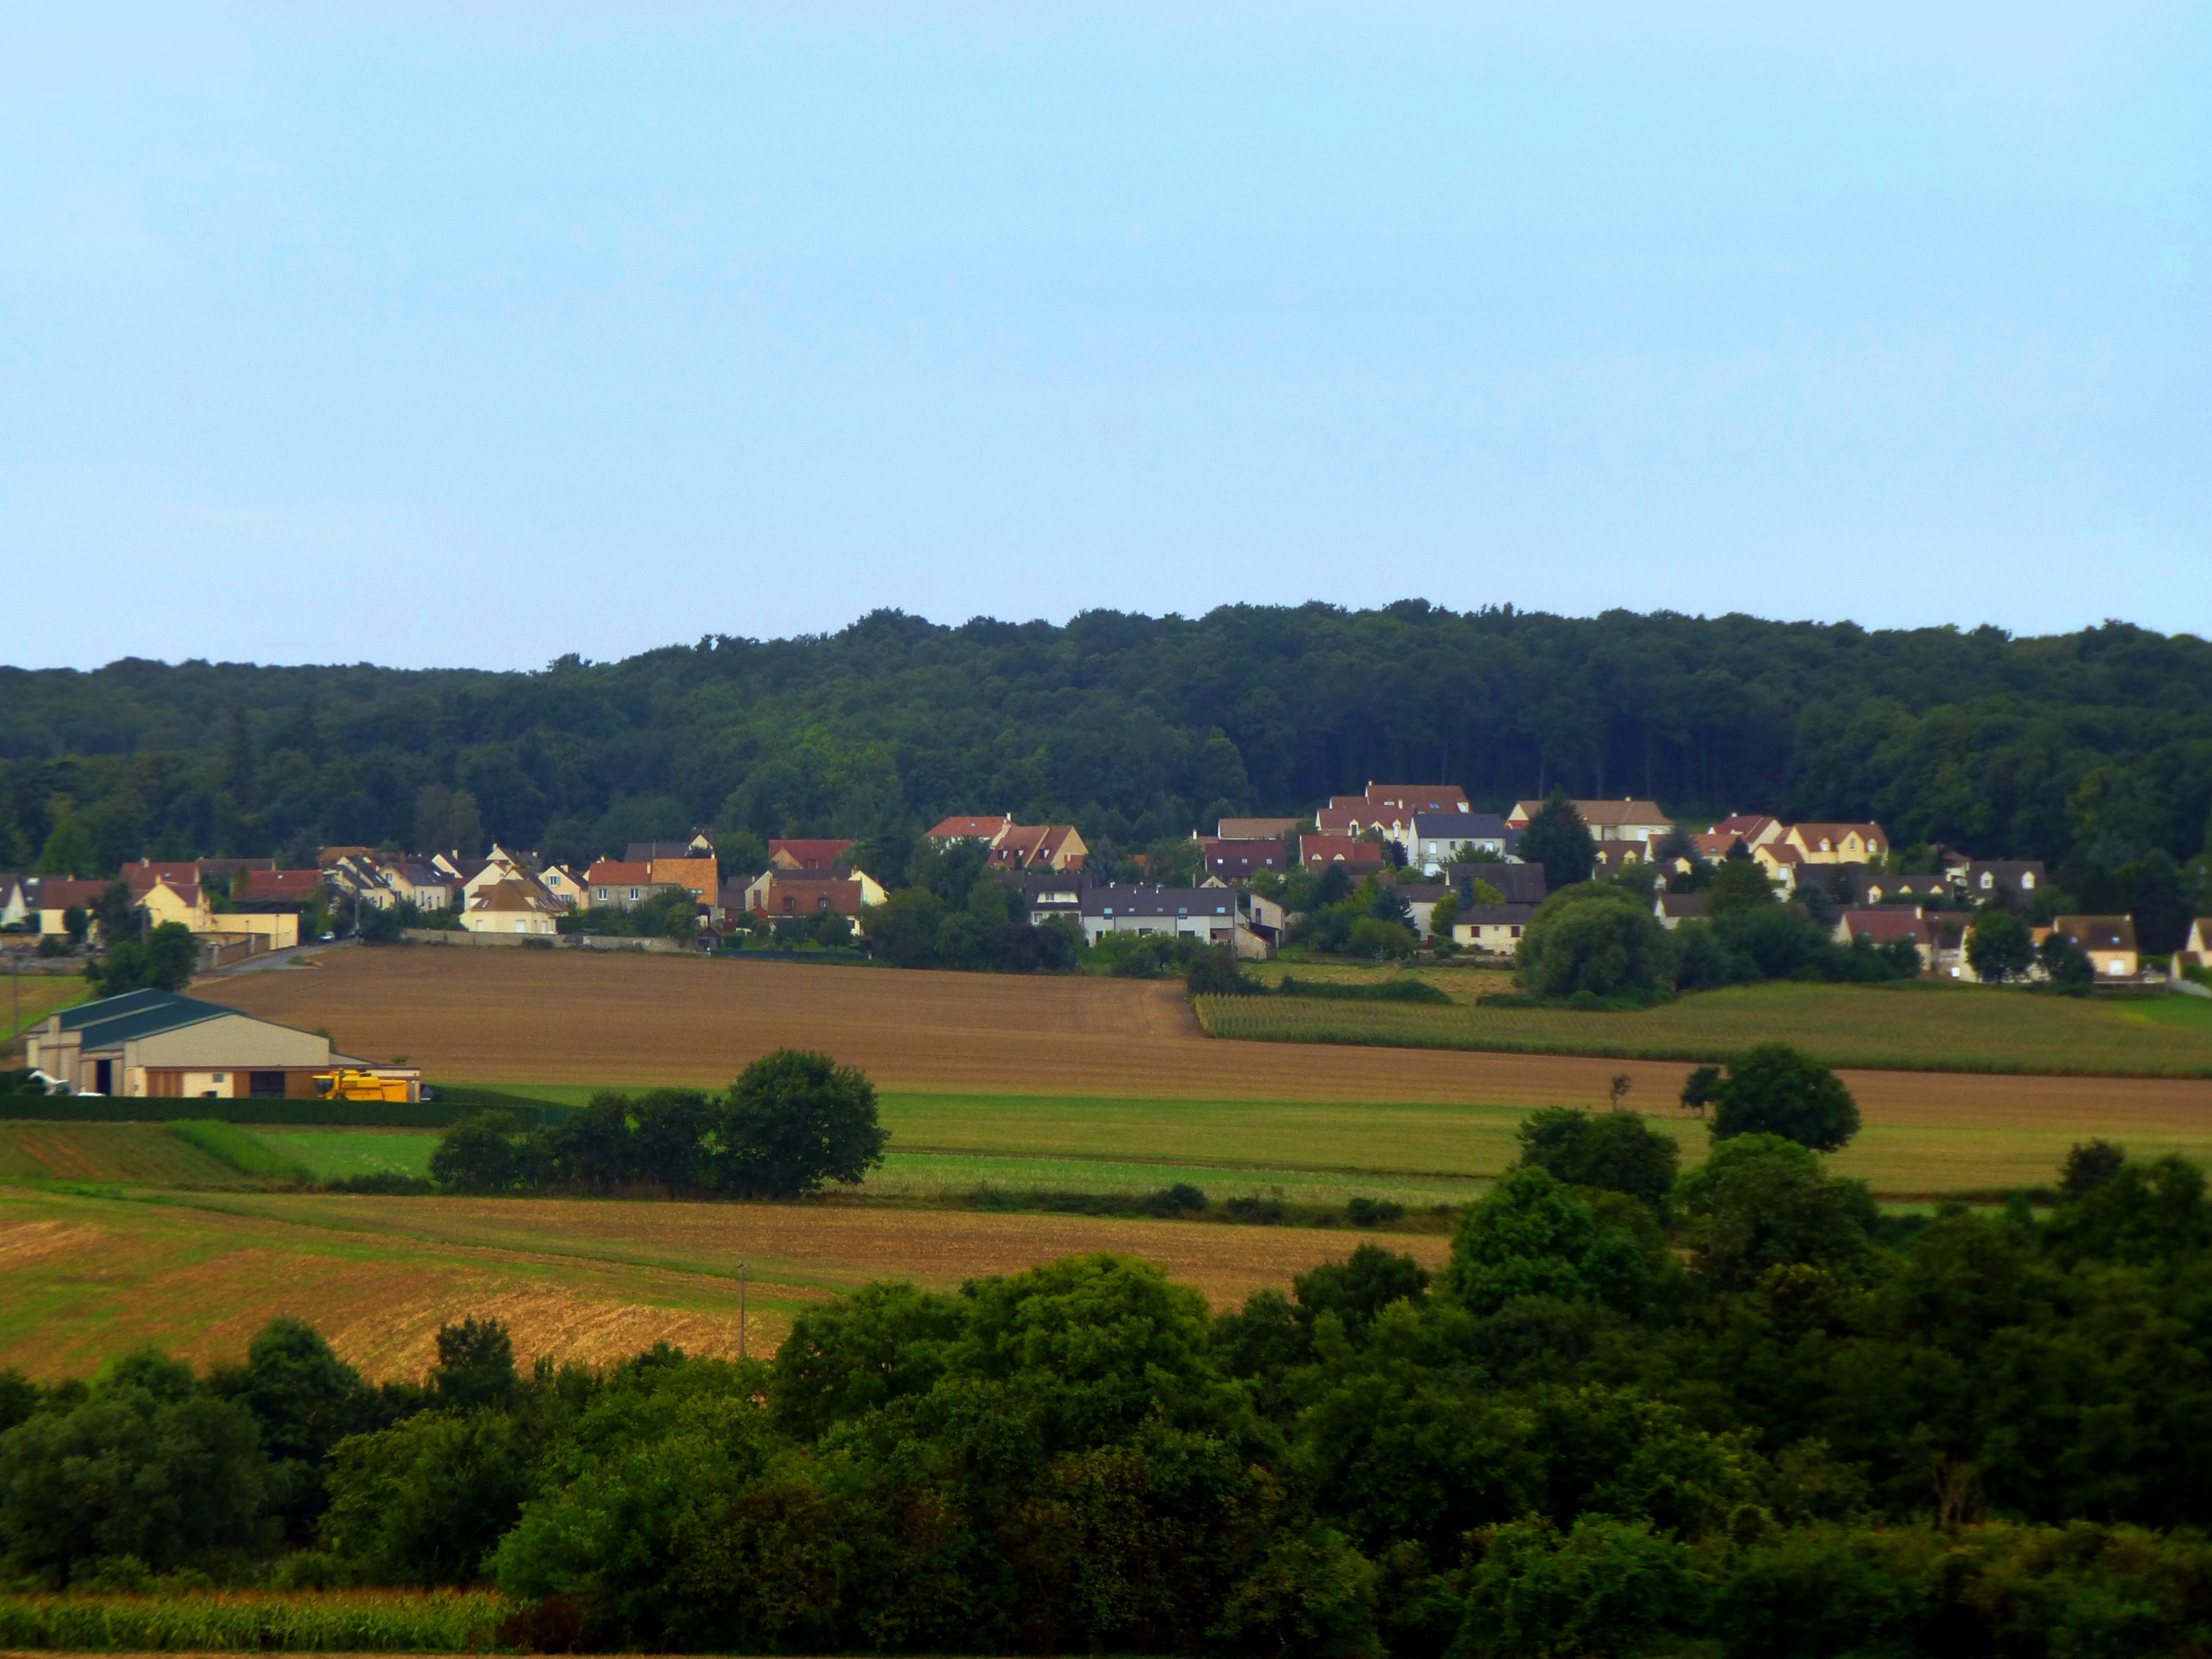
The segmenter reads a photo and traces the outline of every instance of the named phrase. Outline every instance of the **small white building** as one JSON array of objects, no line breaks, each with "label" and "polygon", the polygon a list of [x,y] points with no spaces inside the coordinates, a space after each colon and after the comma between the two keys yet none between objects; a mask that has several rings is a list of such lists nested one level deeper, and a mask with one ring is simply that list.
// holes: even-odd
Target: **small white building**
[{"label": "small white building", "polygon": [[1516,954],[1525,928],[1537,911],[1534,905],[1505,903],[1470,906],[1462,910],[1453,927],[1453,940],[1462,947],[1510,957]]}]

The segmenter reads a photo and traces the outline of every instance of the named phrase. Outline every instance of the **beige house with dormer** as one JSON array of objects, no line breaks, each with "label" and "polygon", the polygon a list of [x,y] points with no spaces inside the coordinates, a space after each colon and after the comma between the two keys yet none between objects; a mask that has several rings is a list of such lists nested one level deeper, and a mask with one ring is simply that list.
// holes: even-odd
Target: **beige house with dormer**
[{"label": "beige house with dormer", "polygon": [[1803,862],[1813,864],[1871,863],[1887,856],[1891,848],[1888,839],[1878,823],[1806,823],[1790,825],[1775,843],[1794,847]]}]

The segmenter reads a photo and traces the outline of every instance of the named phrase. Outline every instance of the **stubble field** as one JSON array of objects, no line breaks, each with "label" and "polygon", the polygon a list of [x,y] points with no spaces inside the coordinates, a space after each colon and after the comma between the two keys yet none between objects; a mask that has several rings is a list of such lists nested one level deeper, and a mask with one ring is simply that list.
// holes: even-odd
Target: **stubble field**
[{"label": "stubble field", "polygon": [[[267,1193],[98,1193],[0,1184],[0,1362],[41,1377],[87,1374],[104,1359],[141,1342],[155,1342],[200,1364],[238,1359],[254,1331],[279,1313],[307,1318],[373,1379],[418,1376],[430,1362],[438,1324],[472,1313],[507,1322],[520,1355],[605,1364],[665,1340],[696,1353],[733,1354],[738,1348],[738,1267],[746,1263],[748,1349],[771,1352],[799,1308],[873,1279],[903,1279],[940,1289],[1073,1255],[1107,1249],[1146,1257],[1225,1307],[1355,1247],[1354,1235],[1307,1230],[823,1206],[367,1197]],[[1449,1241],[1430,1235],[1393,1240],[1434,1266]]]}]

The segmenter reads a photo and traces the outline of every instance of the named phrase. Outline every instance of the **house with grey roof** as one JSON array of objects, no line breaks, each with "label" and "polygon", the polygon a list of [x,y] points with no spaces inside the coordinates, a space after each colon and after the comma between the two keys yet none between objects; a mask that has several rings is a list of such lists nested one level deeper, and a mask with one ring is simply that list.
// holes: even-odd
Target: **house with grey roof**
[{"label": "house with grey roof", "polygon": [[1433,875],[1446,866],[1481,852],[1503,858],[1508,854],[1506,828],[1501,815],[1462,811],[1421,812],[1413,815],[1407,840],[1409,866]]},{"label": "house with grey roof", "polygon": [[1087,945],[1097,945],[1109,934],[1179,936],[1231,948],[1242,957],[1265,957],[1267,945],[1252,930],[1245,895],[1237,889],[1218,884],[1188,888],[1118,883],[1085,890],[1081,896],[1081,921]]}]

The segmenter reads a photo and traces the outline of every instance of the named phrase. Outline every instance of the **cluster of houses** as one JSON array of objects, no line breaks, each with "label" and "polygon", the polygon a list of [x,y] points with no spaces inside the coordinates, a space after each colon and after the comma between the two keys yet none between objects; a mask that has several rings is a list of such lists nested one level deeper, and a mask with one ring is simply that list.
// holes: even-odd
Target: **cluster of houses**
[{"label": "cluster of houses", "polygon": [[[143,860],[123,866],[119,878],[128,889],[133,911],[149,928],[171,922],[184,925],[200,939],[205,960],[216,966],[300,943],[301,915],[324,891],[319,871],[279,871],[272,861],[229,859],[187,861]],[[0,874],[0,928],[57,939],[83,931],[84,921],[105,899],[112,880]]]},{"label": "cluster of houses", "polygon": [[[1879,823],[1786,823],[1768,815],[1734,814],[1703,831],[1686,832],[1653,801],[1629,798],[1571,802],[1593,839],[1597,874],[1610,875],[1642,862],[1664,878],[1733,857],[1751,860],[1781,898],[1798,897],[1816,886],[1830,902],[1838,942],[1911,940],[1927,973],[1967,981],[1976,977],[1965,947],[1972,910],[1990,902],[2028,910],[2047,880],[2039,860],[1982,860],[1946,851],[1934,872],[1903,875],[1883,867],[1893,848]],[[1460,896],[1449,936],[1459,947],[1510,957],[1546,891],[1544,871],[1522,860],[1519,842],[1544,802],[1522,799],[1506,814],[1479,812],[1457,787],[1370,783],[1363,794],[1334,796],[1310,821],[1285,817],[1223,818],[1213,836],[1200,836],[1207,880],[1234,884],[1298,866],[1313,873],[1340,864],[1356,879],[1374,873],[1395,882],[1425,942],[1436,901],[1449,890]],[[2146,972],[2129,916],[2060,915],[2033,932],[2038,942],[2055,932],[2075,941],[2105,981],[2134,981]],[[1662,885],[1654,895],[1655,915],[1669,929],[1706,913],[1704,893],[1668,893]],[[2182,960],[2212,966],[2212,918],[2194,928]],[[1496,894],[1473,902],[1478,880]]]},{"label": "cluster of houses", "polygon": [[[1522,799],[1504,814],[1477,811],[1458,786],[1370,782],[1362,794],[1334,796],[1312,817],[1228,817],[1196,842],[1201,872],[1194,886],[1114,883],[1085,871],[1090,849],[1073,824],[1023,825],[1006,815],[953,815],[925,833],[935,846],[981,848],[986,878],[1019,888],[1033,922],[1070,922],[1094,945],[1113,934],[1172,934],[1226,945],[1243,957],[1262,957],[1284,939],[1289,921],[1275,878],[1341,866],[1355,882],[1372,874],[1394,884],[1422,942],[1437,942],[1440,903],[1449,940],[1461,949],[1510,958],[1547,890],[1544,866],[1523,860],[1520,843],[1544,802]],[[321,901],[349,900],[359,910],[407,906],[481,934],[553,936],[564,916],[600,908],[630,910],[681,893],[706,929],[833,913],[852,920],[890,897],[884,884],[857,866],[851,840],[779,837],[760,872],[724,877],[710,833],[684,840],[638,842],[581,869],[494,845],[484,858],[327,847],[314,870],[280,870],[270,860],[142,861],[123,871],[134,907],[149,924],[179,921],[203,938],[210,964],[300,943],[301,913]],[[1878,823],[1785,823],[1767,815],[1736,814],[1694,832],[1677,824],[1653,801],[1632,797],[1571,802],[1593,838],[1598,873],[1614,874],[1640,862],[1666,878],[1707,861],[1747,858],[1785,899],[1820,888],[1838,940],[1910,941],[1929,974],[1972,979],[1965,945],[1972,910],[1987,903],[2030,909],[2047,879],[2040,862],[1944,854],[1932,873],[1899,874],[1885,868],[1892,844]],[[69,929],[69,912],[90,910],[110,883],[0,874],[0,927],[55,935]],[[2073,939],[2105,981],[2134,981],[2146,970],[2128,916],[2061,915],[2037,933]],[[1706,913],[1703,892],[1668,892],[1662,879],[1652,900],[1656,920],[1670,929]],[[2212,918],[2197,922],[2180,959],[2212,966]]]}]

